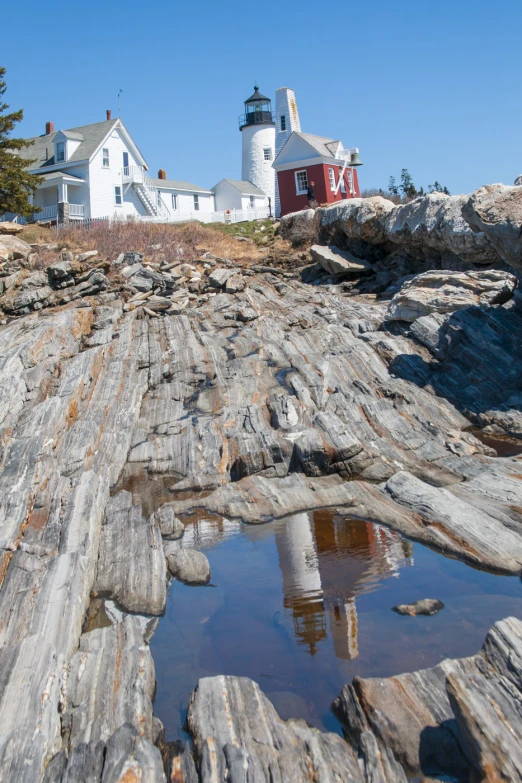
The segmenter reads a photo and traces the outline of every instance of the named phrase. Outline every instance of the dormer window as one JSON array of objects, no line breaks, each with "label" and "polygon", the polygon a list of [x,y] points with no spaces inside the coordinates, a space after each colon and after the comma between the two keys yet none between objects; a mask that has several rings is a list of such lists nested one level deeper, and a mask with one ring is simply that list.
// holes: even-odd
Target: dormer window
[{"label": "dormer window", "polygon": [[65,161],[65,142],[58,142],[56,145],[56,158],[57,162]]}]

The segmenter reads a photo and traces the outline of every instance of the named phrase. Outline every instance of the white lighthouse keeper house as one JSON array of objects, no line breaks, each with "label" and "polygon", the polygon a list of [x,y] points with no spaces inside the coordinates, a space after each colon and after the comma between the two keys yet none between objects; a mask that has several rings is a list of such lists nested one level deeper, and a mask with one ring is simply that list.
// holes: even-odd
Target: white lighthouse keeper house
[{"label": "white lighthouse keeper house", "polygon": [[252,96],[245,101],[245,113],[239,117],[239,128],[242,133],[242,180],[250,182],[265,193],[270,200],[271,213],[274,214],[275,202],[275,175],[272,166],[275,156],[275,124],[272,112],[270,99],[260,93],[257,84]]}]

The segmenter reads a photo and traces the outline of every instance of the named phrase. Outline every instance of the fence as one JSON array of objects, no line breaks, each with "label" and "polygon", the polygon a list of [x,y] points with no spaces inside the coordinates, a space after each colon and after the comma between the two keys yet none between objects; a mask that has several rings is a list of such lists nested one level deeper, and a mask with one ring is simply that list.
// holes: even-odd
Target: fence
[{"label": "fence", "polygon": [[[167,217],[153,216],[124,216],[116,215],[70,221],[73,225],[85,228],[104,222],[112,223],[137,222],[151,222],[159,224],[192,222],[197,221],[204,223],[218,223],[233,224],[248,221],[266,219],[270,216],[268,208],[261,209],[233,210],[207,213],[198,211],[187,213],[170,213]],[[56,224],[57,231],[66,224]]]},{"label": "fence", "polygon": [[[226,210],[218,212],[204,212],[194,211],[187,213],[170,213],[166,216],[121,216],[116,214],[92,218],[75,219],[71,221],[72,225],[88,229],[92,226],[104,222],[112,223],[131,222],[152,222],[162,224],[191,222],[198,221],[204,223],[219,223],[232,224],[249,221],[266,219],[270,216],[268,207],[260,209],[233,210]],[[0,216],[0,220],[9,220],[23,224],[27,222],[25,218],[8,213]],[[57,232],[67,224],[58,222],[57,217],[53,215],[53,223],[55,219]],[[36,220],[46,219],[40,217],[41,213],[35,216]]]}]

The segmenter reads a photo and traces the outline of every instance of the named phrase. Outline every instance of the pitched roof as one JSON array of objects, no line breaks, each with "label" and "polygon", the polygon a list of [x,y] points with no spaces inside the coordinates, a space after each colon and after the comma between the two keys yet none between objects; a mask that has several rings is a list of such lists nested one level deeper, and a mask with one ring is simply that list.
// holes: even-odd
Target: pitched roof
[{"label": "pitched roof", "polygon": [[341,141],[336,141],[330,138],[294,131],[295,133],[309,144],[323,157],[335,157]]},{"label": "pitched roof", "polygon": [[84,179],[75,175],[69,173],[65,171],[58,170],[54,171],[44,174],[43,177],[44,181],[51,181],[55,179],[59,179],[65,176],[69,179],[77,180],[80,182],[84,182]]},{"label": "pitched roof", "polygon": [[265,196],[266,194],[252,183],[248,181],[241,181],[229,179],[225,178],[218,183],[212,190],[214,191],[221,182],[225,182],[231,185],[242,193],[242,195],[246,195]]},{"label": "pitched roof", "polygon": [[[119,121],[116,119],[77,127],[62,132],[70,138],[83,138],[80,144],[68,160],[67,163],[89,159],[107,135]],[[31,146],[19,150],[18,154],[25,159],[36,159],[35,163],[31,164],[31,170],[54,165],[54,139],[60,131],[49,134],[27,139]]]},{"label": "pitched roof", "polygon": [[64,130],[56,132],[62,134],[66,137],[75,140],[83,141],[84,140],[84,136],[80,133],[68,130],[62,131]]},{"label": "pitched roof", "polygon": [[155,178],[151,178],[153,183],[159,188],[188,191],[192,192],[211,193],[209,190],[188,182]]}]

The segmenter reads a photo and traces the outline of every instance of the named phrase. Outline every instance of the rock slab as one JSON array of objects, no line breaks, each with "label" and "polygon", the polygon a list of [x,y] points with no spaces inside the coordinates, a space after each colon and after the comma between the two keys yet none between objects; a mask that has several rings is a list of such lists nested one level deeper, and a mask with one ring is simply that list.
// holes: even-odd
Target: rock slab
[{"label": "rock slab", "polygon": [[324,733],[312,728],[300,720],[283,721],[257,684],[248,678],[225,676],[201,678],[190,700],[187,718],[187,726],[194,744],[200,783],[225,780],[231,783],[265,783],[272,781],[291,783],[308,783],[312,780],[328,783],[364,783],[356,757],[346,742],[336,735]]},{"label": "rock slab", "polygon": [[386,316],[391,320],[414,321],[419,318],[435,313],[443,314],[450,313],[472,306],[488,306],[505,303],[511,298],[516,287],[516,278],[511,274],[495,270],[474,272],[442,271],[431,271],[420,274],[405,283],[391,301]]}]

